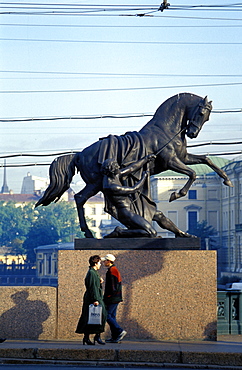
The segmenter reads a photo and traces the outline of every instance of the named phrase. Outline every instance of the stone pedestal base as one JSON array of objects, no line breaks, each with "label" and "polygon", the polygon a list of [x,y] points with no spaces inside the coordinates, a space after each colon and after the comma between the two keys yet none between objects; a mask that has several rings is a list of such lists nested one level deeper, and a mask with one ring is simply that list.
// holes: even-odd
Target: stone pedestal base
[{"label": "stone pedestal base", "polygon": [[[111,253],[117,257],[116,264],[120,271],[123,279],[123,295],[124,301],[119,305],[117,319],[121,326],[128,332],[126,339],[174,340],[207,339],[216,340],[216,296],[217,292],[216,281],[216,251],[188,250],[117,250],[113,249]],[[84,279],[88,269],[88,260],[90,256],[96,254],[104,257],[111,249],[94,250],[67,250],[59,251],[58,274],[59,285],[58,290],[58,339],[81,339],[80,335],[75,334],[75,330],[82,306],[82,298],[85,290]],[[102,267],[99,274],[105,279],[106,267]],[[110,336],[108,324],[102,338]],[[115,247],[115,238],[112,243]]]},{"label": "stone pedestal base", "polygon": [[93,238],[88,239],[82,238],[84,239],[75,239],[75,243],[74,248],[77,250],[115,250],[166,250],[196,250],[200,249],[200,238],[123,238],[91,239]]}]

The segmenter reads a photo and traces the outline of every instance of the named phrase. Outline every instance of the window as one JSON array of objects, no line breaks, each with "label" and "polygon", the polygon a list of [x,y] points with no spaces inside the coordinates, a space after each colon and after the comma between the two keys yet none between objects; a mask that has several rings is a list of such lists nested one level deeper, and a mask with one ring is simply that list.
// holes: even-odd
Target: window
[{"label": "window", "polygon": [[52,271],[52,259],[51,255],[49,255],[48,260],[48,275],[51,275]]},{"label": "window", "polygon": [[57,261],[54,261],[54,275],[57,276],[58,274],[58,270]]},{"label": "window", "polygon": [[189,190],[188,195],[188,199],[197,199],[197,190]]},{"label": "window", "polygon": [[38,264],[38,274],[39,276],[43,275],[43,261],[39,261]]},{"label": "window", "polygon": [[94,227],[96,227],[96,220],[92,220],[91,222],[91,226]]},{"label": "window", "polygon": [[94,207],[91,208],[91,213],[92,215],[96,215],[96,208]]},{"label": "window", "polygon": [[188,229],[191,231],[195,229],[196,229],[198,220],[198,216],[197,211],[188,211]]}]

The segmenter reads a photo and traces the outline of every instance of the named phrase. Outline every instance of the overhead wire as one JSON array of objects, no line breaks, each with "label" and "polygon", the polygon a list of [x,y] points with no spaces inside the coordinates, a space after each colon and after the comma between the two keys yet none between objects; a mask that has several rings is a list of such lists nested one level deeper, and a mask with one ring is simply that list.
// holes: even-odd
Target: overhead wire
[{"label": "overhead wire", "polygon": [[[127,119],[134,118],[151,117],[155,114],[154,113],[150,113],[146,112],[148,113],[143,113],[109,114],[96,115],[74,116],[68,116],[46,117],[28,117],[16,118],[18,117],[12,118],[0,118],[0,122],[11,123],[16,122],[29,122],[48,121],[71,120],[86,120],[109,119]],[[242,108],[233,108],[235,109],[230,109],[212,110],[212,113],[222,114],[235,113],[242,113]]]},{"label": "overhead wire", "polygon": [[72,10],[95,11],[115,12],[120,11],[134,11],[141,10],[152,11],[175,10],[197,10],[202,11],[204,10],[209,11],[213,10],[218,11],[237,11],[242,7],[241,3],[212,5],[207,4],[191,5],[177,5],[169,4],[164,2],[160,5],[129,5],[113,4],[109,5],[105,4],[89,4],[65,3],[67,4],[59,3],[42,3],[20,2],[11,2],[5,3],[1,3],[2,8],[11,9],[27,9],[46,10],[53,11],[53,9],[57,10],[74,11]]},{"label": "overhead wire", "polygon": [[[150,89],[165,88],[169,87],[149,87],[147,88],[138,88],[116,89],[108,89],[86,90],[74,90],[74,92],[93,91],[108,91],[125,90],[136,89],[134,90],[141,89]],[[176,88],[180,87],[209,86],[213,86],[230,85],[230,82],[225,84],[219,84],[199,85],[177,86],[173,86]],[[206,19],[230,20],[232,19],[218,18],[213,18],[191,17],[176,17],[168,16],[171,18],[175,18]],[[26,91],[14,92],[8,91],[5,93],[19,93],[46,92],[44,91]],[[241,152],[227,153],[222,153],[210,154],[213,155],[232,155],[242,153]],[[108,118],[110,117],[105,117],[101,117],[91,118],[92,117],[85,118],[75,117],[70,119],[91,119],[104,118]],[[214,113],[235,113],[235,111],[231,111],[227,110],[227,112],[223,111],[212,112]],[[30,164],[18,165],[23,166],[46,165],[50,165],[46,163],[47,164]],[[48,92],[73,92],[73,90],[62,90],[60,91],[45,91]],[[69,119],[71,118],[57,117],[50,118],[54,120],[61,119]],[[198,145],[193,145],[195,146],[214,145],[209,143],[205,144]],[[67,40],[63,42],[87,42],[85,41],[69,41]],[[125,117],[117,117],[110,116],[112,118],[127,118]],[[232,85],[236,84],[237,85],[242,83],[232,83]],[[232,27],[239,27],[242,25],[234,26]],[[39,120],[44,120],[40,118],[36,118]],[[240,21],[242,19],[234,19]],[[58,40],[56,41],[60,42],[63,40]],[[241,112],[240,108],[237,112]],[[45,120],[49,120],[49,118],[45,118]],[[185,5],[184,8],[180,10],[185,10]],[[9,121],[1,121],[4,122],[11,122]],[[27,119],[31,121],[34,119]],[[145,43],[144,41],[139,43]],[[219,42],[214,44],[220,44]],[[240,43],[235,43],[235,44],[242,44]],[[6,92],[0,92],[1,94]],[[237,4],[231,4],[234,5],[239,5]],[[48,40],[42,40],[45,41],[50,41]],[[227,44],[227,43],[220,43],[223,44]],[[221,143],[217,145],[222,145]],[[230,44],[234,44],[234,43],[229,43]],[[13,165],[14,167],[17,165]],[[241,144],[241,142],[238,143]],[[17,4],[19,3],[14,3]],[[126,117],[129,118],[131,117]],[[223,144],[226,145],[228,144]]]},{"label": "overhead wire", "polygon": [[77,25],[71,24],[40,24],[20,23],[0,23],[0,26],[22,27],[49,27],[53,28],[57,27],[62,28],[152,28],[206,28],[231,28],[242,27],[242,24],[234,25],[229,24],[221,25],[167,25],[141,25],[143,24],[137,25],[103,25],[91,24],[93,25],[87,24],[86,25],[80,24],[75,24]]},{"label": "overhead wire", "polygon": [[[46,153],[42,154],[38,153],[20,153],[10,154],[0,155],[0,159],[14,158],[19,157],[48,157],[65,155],[70,154],[74,154],[79,152],[83,149],[75,150],[71,149],[73,150],[68,150],[51,153]],[[219,141],[221,142],[214,141],[210,141],[208,142],[200,143],[191,145],[187,145],[187,148],[199,147],[208,146],[213,146],[220,145],[218,146],[237,145],[242,144],[242,141],[228,141],[230,142],[224,141]],[[227,155],[226,151],[225,153],[224,151],[224,155]]]},{"label": "overhead wire", "polygon": [[1,89],[0,94],[24,94],[45,93],[73,93],[96,92],[100,92],[123,91],[135,91],[140,90],[138,91],[147,90],[167,89],[176,88],[184,88],[205,87],[228,86],[235,86],[242,85],[242,82],[230,82],[228,83],[216,83],[200,84],[178,85],[161,86],[139,87],[116,88],[111,88],[89,89],[81,89],[59,90],[4,90],[6,91],[2,90]]},{"label": "overhead wire", "polygon": [[[157,17],[157,12],[159,17],[163,16],[163,10],[184,11],[209,11],[213,10],[217,11],[234,11],[239,12],[241,7],[240,3],[234,4],[223,4],[219,6],[210,5],[210,6],[203,5],[193,6],[174,6],[169,4],[169,6],[162,7],[163,4],[151,6],[141,5],[140,6],[136,5],[121,5],[79,4],[63,4],[23,3],[2,3],[3,9],[7,10],[0,13],[1,15],[33,15],[44,16],[48,15],[69,16],[122,16],[149,17]],[[231,18],[195,17],[188,17],[193,19],[228,20],[232,20]],[[18,9],[12,12],[11,9]],[[233,19],[236,20],[240,19]]]},{"label": "overhead wire", "polygon": [[[28,167],[33,166],[31,167],[40,166],[50,166],[51,163],[49,162],[45,163],[35,162],[36,163],[31,163],[13,164],[1,164],[0,162],[0,168],[15,167]],[[238,151],[228,152],[208,153],[202,155],[211,156],[230,156],[242,154],[242,150]]]},{"label": "overhead wire", "polygon": [[135,44],[140,45],[138,44],[145,45],[206,45],[204,46],[213,45],[242,45],[242,42],[221,42],[201,41],[203,42],[196,41],[192,42],[188,41],[126,41],[128,40],[123,41],[115,40],[116,41],[108,40],[77,40],[55,39],[41,39],[21,38],[0,38],[0,41],[4,41],[25,42],[44,42],[67,43],[88,43],[93,44],[91,43],[104,44]]},{"label": "overhead wire", "polygon": [[[107,77],[138,77],[136,78],[145,77],[185,77],[183,78],[192,77],[197,77],[195,78],[202,77],[200,78],[209,77],[242,77],[242,74],[187,74],[165,73],[123,73],[101,72],[75,72],[53,71],[34,71],[14,70],[0,70],[0,73],[26,74],[37,74],[44,75],[42,74],[51,75],[58,75],[58,77],[61,75],[65,75],[69,76],[74,75],[75,77],[79,75],[82,76],[91,76],[98,77],[102,76]],[[32,80],[32,75],[31,78]]]}]

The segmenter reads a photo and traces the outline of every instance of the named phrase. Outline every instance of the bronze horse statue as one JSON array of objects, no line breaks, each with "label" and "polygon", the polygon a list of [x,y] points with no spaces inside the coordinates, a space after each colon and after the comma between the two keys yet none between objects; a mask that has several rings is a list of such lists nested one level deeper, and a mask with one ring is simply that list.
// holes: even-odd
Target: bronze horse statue
[{"label": "bronze horse statue", "polygon": [[[212,104],[205,98],[189,93],[180,93],[168,99],[158,108],[153,117],[139,132],[129,132],[120,136],[111,135],[96,142],[77,153],[58,157],[52,162],[49,172],[50,176],[50,183],[43,196],[37,203],[36,207],[40,205],[46,206],[52,202],[58,201],[64,192],[69,189],[76,168],[87,185],[74,196],[76,203],[81,229],[87,238],[93,236],[86,223],[84,212],[84,204],[91,197],[103,190],[103,177],[101,171],[102,162],[110,158],[114,159],[122,169],[149,155],[156,154],[155,160],[148,163],[134,175],[130,175],[125,185],[140,181],[143,171],[148,169],[150,175],[158,174],[169,169],[188,176],[188,180],[179,192],[173,192],[170,197],[170,202],[186,195],[189,189],[196,178],[196,173],[187,165],[200,164],[206,164],[222,178],[225,185],[233,186],[225,172],[219,168],[205,155],[195,155],[187,152],[187,146],[186,135],[192,139],[197,137],[205,122],[209,120]],[[177,228],[162,212],[157,210],[154,204],[150,199],[149,176],[147,176],[147,181],[141,192],[142,196],[135,194],[132,202],[133,212],[138,213],[149,222],[156,221],[158,225],[173,232],[176,236],[187,237],[191,236]],[[117,219],[115,211],[107,210]]]}]

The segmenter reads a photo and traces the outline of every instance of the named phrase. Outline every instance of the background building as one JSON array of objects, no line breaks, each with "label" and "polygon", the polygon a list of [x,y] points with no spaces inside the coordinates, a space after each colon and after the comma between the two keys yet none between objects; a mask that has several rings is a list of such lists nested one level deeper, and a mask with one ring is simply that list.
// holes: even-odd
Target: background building
[{"label": "background building", "polygon": [[[190,166],[197,172],[197,178],[186,196],[170,203],[169,199],[172,192],[177,191],[182,188],[187,180],[186,176],[170,171],[151,177],[151,190],[152,196],[157,205],[157,208],[173,221],[178,227],[184,231],[191,229],[197,222],[206,221],[208,225],[213,227],[217,232],[213,239],[215,245],[208,244],[208,248],[218,249],[218,258],[219,272],[222,275],[236,275],[242,277],[242,161],[241,157],[235,159],[231,161],[222,158],[212,157],[213,162],[219,167],[224,169],[233,183],[234,187],[225,186],[222,179],[206,165],[198,165]],[[166,237],[174,237],[174,235],[166,230],[161,230],[155,222],[154,224],[159,236]]]},{"label": "background building", "polygon": [[[186,175],[179,174],[170,170],[155,176],[151,177],[151,194],[159,209],[177,225],[181,230],[186,231],[190,229],[200,221],[206,220],[208,224],[212,226],[218,231],[220,230],[221,226],[220,211],[221,185],[220,179],[207,165],[194,165],[189,167],[194,169],[197,175],[196,180],[191,187],[186,196],[172,202],[169,202],[170,195],[174,192],[179,191],[184,185],[188,178]],[[166,230],[162,231],[156,224],[154,224],[159,236],[166,237],[174,237],[174,234],[169,232]],[[212,160],[220,168],[227,164],[229,161],[221,158],[213,157]]]},{"label": "background building", "polygon": [[33,194],[37,192],[41,193],[42,192],[46,189],[49,183],[49,180],[46,178],[39,177],[35,176],[32,176],[28,171],[27,177],[26,175],[23,179],[21,191],[21,194]]},{"label": "background building", "polygon": [[242,206],[242,159],[240,156],[237,160],[229,162],[224,168],[224,169],[229,176],[234,186],[229,188],[223,186],[221,192],[222,196],[221,203],[221,223],[222,223],[220,232],[221,234],[221,243],[224,253],[225,264],[223,269],[229,273],[238,275],[242,277]]}]

